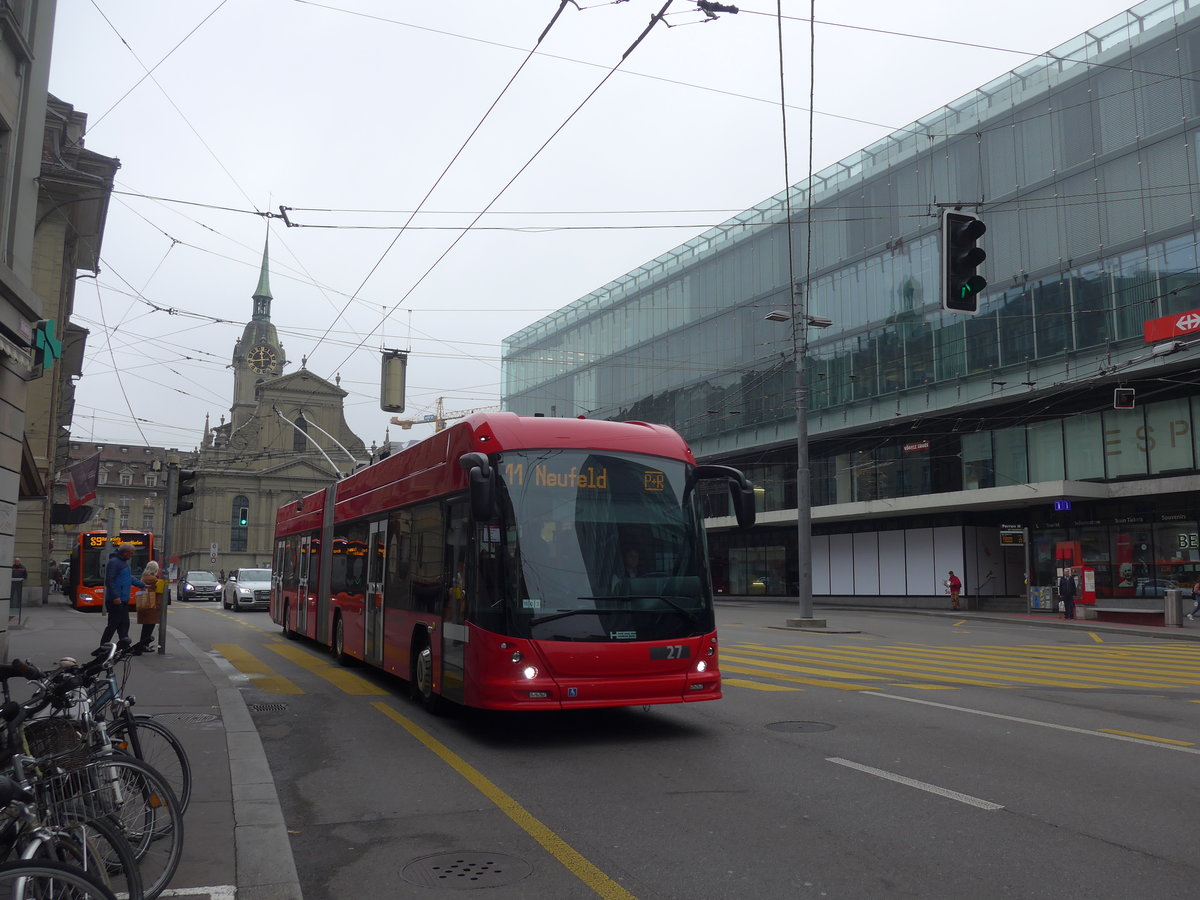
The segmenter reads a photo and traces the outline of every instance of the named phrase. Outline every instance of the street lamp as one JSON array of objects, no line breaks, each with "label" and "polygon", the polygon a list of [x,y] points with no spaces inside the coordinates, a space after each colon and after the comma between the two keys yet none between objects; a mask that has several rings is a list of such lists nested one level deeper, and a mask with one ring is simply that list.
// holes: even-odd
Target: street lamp
[{"label": "street lamp", "polygon": [[[807,410],[807,387],[804,368],[807,354],[807,328],[828,328],[833,324],[830,318],[774,309],[765,318],[770,321],[789,321],[793,323],[792,334],[795,363],[795,387],[797,467],[796,473],[798,558],[798,594],[799,618],[787,620],[787,625],[795,627],[824,627],[826,621],[813,619],[811,532],[811,476],[809,460]],[[796,302],[803,287],[798,283],[793,285],[792,309],[802,309],[803,298]]]}]

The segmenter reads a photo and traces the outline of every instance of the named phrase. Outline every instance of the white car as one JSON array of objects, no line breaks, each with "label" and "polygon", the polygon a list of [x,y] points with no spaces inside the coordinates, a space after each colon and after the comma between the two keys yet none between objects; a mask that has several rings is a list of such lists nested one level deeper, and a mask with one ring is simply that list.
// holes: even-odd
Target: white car
[{"label": "white car", "polygon": [[243,568],[230,573],[223,587],[222,598],[223,607],[227,609],[252,610],[268,610],[271,585],[271,570],[263,568]]}]

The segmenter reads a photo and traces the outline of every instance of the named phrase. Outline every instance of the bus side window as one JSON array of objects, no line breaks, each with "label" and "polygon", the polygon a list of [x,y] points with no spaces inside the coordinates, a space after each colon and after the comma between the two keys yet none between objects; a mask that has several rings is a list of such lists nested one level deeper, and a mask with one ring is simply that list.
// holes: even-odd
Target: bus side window
[{"label": "bus side window", "polygon": [[440,504],[431,504],[414,510],[414,519],[412,550],[412,608],[420,612],[440,613],[445,590],[443,512]]},{"label": "bus side window", "polygon": [[392,609],[409,609],[410,583],[410,564],[412,521],[412,513],[408,510],[400,510],[392,514],[388,529],[388,544],[386,556],[386,574],[384,587],[385,607]]}]

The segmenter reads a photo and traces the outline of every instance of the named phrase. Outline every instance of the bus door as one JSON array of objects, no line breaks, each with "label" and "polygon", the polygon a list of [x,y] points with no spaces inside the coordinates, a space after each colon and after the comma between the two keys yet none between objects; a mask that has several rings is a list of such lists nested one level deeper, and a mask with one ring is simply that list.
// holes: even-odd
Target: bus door
[{"label": "bus door", "polygon": [[378,666],[383,666],[384,632],[384,595],[383,586],[385,566],[387,520],[370,523],[364,617],[364,662]]},{"label": "bus door", "polygon": [[269,604],[272,620],[277,621],[283,606],[282,602],[283,592],[284,572],[286,564],[287,545],[284,540],[279,540],[276,544],[271,573],[271,592]]},{"label": "bus door", "polygon": [[300,540],[300,548],[297,599],[296,604],[294,630],[302,634],[308,634],[308,613],[310,594],[310,582],[315,589],[315,579],[318,573],[314,564],[316,549],[319,545],[319,541],[315,541],[311,536],[303,536]]}]

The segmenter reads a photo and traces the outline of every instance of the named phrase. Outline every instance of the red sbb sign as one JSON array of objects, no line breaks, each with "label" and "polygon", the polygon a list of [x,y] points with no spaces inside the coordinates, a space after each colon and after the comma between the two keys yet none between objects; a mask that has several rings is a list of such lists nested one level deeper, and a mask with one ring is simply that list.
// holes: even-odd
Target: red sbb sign
[{"label": "red sbb sign", "polygon": [[1144,322],[1144,338],[1146,343],[1153,343],[1200,331],[1200,310],[1191,310],[1183,313]]}]

